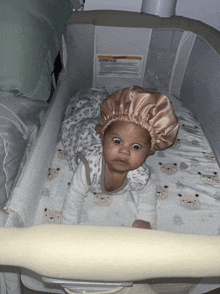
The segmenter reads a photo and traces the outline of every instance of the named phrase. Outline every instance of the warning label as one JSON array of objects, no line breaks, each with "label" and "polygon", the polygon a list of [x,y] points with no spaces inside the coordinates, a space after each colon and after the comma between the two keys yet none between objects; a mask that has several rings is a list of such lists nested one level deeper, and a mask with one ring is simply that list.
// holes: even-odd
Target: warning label
[{"label": "warning label", "polygon": [[97,55],[96,70],[96,72],[98,76],[107,77],[132,77],[136,78],[141,76],[141,73],[143,61],[143,57],[141,56],[125,56],[119,55],[121,56],[111,55]]}]

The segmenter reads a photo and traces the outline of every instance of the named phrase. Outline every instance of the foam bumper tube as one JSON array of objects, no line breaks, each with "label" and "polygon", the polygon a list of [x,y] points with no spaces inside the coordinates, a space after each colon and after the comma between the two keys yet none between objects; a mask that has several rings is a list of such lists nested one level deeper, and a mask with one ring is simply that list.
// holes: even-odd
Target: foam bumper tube
[{"label": "foam bumper tube", "polygon": [[47,225],[41,225],[25,228],[0,228],[0,264],[16,266],[27,268],[41,275],[49,277],[93,281],[138,281],[151,278],[174,277],[199,277],[220,276],[220,237],[196,235],[179,234],[133,228],[86,226],[81,226],[49,224]]}]

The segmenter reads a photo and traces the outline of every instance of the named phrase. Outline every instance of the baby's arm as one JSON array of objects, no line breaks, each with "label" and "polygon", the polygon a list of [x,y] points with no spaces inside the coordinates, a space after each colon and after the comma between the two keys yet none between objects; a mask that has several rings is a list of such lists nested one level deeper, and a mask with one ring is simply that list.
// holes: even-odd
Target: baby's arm
[{"label": "baby's arm", "polygon": [[70,188],[68,193],[65,199],[62,211],[61,222],[61,224],[78,224],[80,220],[80,218],[82,207],[83,202],[85,197],[86,197],[88,190],[88,185],[86,179],[85,167],[83,163],[81,162],[80,162],[74,175],[70,184]]},{"label": "baby's arm", "polygon": [[153,224],[155,222],[156,210],[156,205],[157,201],[156,194],[156,185],[152,179],[150,179],[148,183],[145,188],[144,188],[140,191],[137,192],[137,200],[136,204],[137,210],[136,220],[133,222],[132,227],[138,228],[151,229],[151,225],[149,224]]}]

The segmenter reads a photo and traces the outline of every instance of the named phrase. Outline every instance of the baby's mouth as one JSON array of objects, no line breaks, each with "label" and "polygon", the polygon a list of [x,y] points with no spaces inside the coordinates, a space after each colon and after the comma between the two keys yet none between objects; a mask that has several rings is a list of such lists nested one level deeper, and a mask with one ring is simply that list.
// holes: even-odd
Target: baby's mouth
[{"label": "baby's mouth", "polygon": [[127,161],[123,160],[115,160],[121,165],[127,165]]}]

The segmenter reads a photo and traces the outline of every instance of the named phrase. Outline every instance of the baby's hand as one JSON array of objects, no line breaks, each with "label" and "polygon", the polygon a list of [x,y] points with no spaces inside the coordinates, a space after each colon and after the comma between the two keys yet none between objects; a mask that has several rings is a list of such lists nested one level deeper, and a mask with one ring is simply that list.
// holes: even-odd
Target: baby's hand
[{"label": "baby's hand", "polygon": [[132,227],[137,228],[147,229],[151,229],[150,223],[142,220],[135,220],[132,225]]}]

